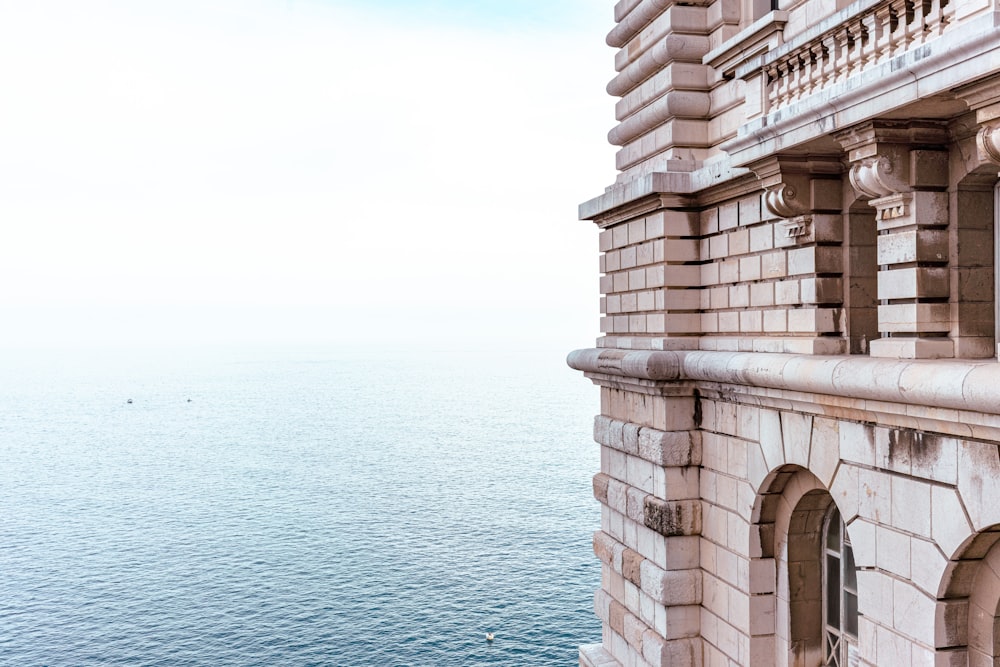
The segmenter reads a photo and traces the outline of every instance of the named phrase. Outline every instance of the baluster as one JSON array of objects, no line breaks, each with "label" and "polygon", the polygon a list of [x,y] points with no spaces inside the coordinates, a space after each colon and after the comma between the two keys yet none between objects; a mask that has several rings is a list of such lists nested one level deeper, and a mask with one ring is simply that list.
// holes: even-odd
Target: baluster
[{"label": "baluster", "polygon": [[836,56],[837,44],[835,39],[833,33],[828,33],[822,37],[822,49],[823,57],[822,62],[820,84],[821,88],[825,88],[835,80],[836,70]]},{"label": "baluster", "polygon": [[778,61],[775,68],[777,73],[775,85],[774,89],[775,93],[775,108],[779,108],[785,106],[787,102],[786,94],[788,90],[788,72],[785,60]]},{"label": "baluster", "polygon": [[863,52],[862,54],[863,42],[862,37],[863,31],[863,27],[860,19],[853,19],[848,24],[848,29],[851,36],[850,45],[850,74],[853,74],[861,70],[863,66]]},{"label": "baluster", "polygon": [[942,20],[942,9],[940,0],[925,0],[923,10],[925,26],[925,40],[929,40],[940,35],[943,27]]},{"label": "baluster", "polygon": [[763,110],[765,114],[777,108],[778,104],[777,100],[778,76],[778,69],[774,64],[770,64],[766,71],[767,80],[766,89],[766,108]]},{"label": "baluster", "polygon": [[876,41],[877,19],[875,13],[869,13],[861,17],[862,34],[861,67],[862,70],[866,69],[876,61]]},{"label": "baluster", "polygon": [[822,42],[818,40],[810,46],[811,63],[810,86],[811,92],[822,90],[823,84],[823,70],[825,55],[825,48]]},{"label": "baluster", "polygon": [[955,21],[956,0],[936,0],[935,4],[938,5],[941,16],[938,32],[939,35],[949,28]]},{"label": "baluster", "polygon": [[797,100],[801,92],[800,82],[801,78],[800,64],[798,54],[793,53],[786,59],[787,73],[786,77],[788,84],[786,92],[786,101],[790,103]]},{"label": "baluster", "polygon": [[912,8],[912,18],[909,24],[908,36],[912,45],[917,46],[922,45],[927,38],[925,20],[925,4],[924,0],[908,0],[907,4]]},{"label": "baluster", "polygon": [[909,23],[912,17],[912,13],[909,8],[909,2],[906,0],[894,0],[890,4],[891,9],[896,18],[892,36],[891,53],[894,56],[903,53],[908,50],[910,38],[909,31]]},{"label": "baluster", "polygon": [[834,38],[837,44],[837,53],[835,70],[838,79],[845,79],[848,71],[849,60],[850,56],[849,49],[849,37],[848,30],[842,26],[835,31]]},{"label": "baluster", "polygon": [[887,4],[875,10],[874,15],[876,19],[875,23],[876,27],[875,44],[875,63],[884,62],[889,56],[891,52],[893,21],[894,21],[891,7]]},{"label": "baluster", "polygon": [[800,88],[799,99],[804,98],[812,94],[814,85],[814,61],[811,48],[807,45],[800,54],[800,65],[801,69]]}]

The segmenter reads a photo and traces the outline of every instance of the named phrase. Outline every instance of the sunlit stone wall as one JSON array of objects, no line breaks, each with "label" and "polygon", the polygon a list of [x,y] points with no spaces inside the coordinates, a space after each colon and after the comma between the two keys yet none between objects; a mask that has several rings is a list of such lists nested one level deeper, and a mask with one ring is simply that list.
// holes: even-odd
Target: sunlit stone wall
[{"label": "sunlit stone wall", "polygon": [[[585,666],[782,665],[993,665],[1000,657],[1000,545],[1000,368],[996,361],[996,207],[1000,152],[1000,10],[994,0],[897,0],[675,3],[664,0],[621,0],[607,43],[618,49],[608,92],[619,100],[609,140],[618,147],[618,179],[579,211],[599,228],[601,329],[594,348],[571,353],[569,363],[601,388],[601,414],[594,420],[602,467],[593,480],[603,517],[593,545],[604,571],[594,606],[605,627],[600,643],[580,648]],[[844,635],[843,649],[831,649],[823,541],[832,515],[843,520],[856,578],[857,628]]]}]

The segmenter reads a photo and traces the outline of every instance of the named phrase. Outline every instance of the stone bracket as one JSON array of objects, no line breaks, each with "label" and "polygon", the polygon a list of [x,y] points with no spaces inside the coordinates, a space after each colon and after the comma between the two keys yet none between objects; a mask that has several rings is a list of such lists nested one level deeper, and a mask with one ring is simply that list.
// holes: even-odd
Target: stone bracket
[{"label": "stone bracket", "polygon": [[[840,194],[840,175],[844,170],[839,156],[802,157],[798,156],[775,156],[748,166],[758,178],[765,191],[763,202],[769,213],[779,218],[790,219],[802,218],[813,212],[822,210],[839,211],[841,207]],[[803,231],[789,236],[798,236],[807,233],[808,227],[807,223]]]}]

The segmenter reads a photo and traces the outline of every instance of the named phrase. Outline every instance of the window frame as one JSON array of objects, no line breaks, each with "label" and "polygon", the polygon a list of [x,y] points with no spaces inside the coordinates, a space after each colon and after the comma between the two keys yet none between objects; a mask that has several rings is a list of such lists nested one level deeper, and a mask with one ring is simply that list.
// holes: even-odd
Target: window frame
[{"label": "window frame", "polygon": [[[858,663],[857,647],[858,643],[858,615],[857,606],[858,592],[856,570],[851,541],[839,511],[835,503],[831,503],[824,518],[821,543],[823,638],[823,665],[827,667],[850,667]],[[836,619],[831,619],[832,603],[836,599]],[[835,540],[831,539],[833,530],[837,530]],[[835,560],[836,576],[831,572]],[[853,596],[853,605],[848,604]],[[853,633],[848,627],[853,625]]]}]

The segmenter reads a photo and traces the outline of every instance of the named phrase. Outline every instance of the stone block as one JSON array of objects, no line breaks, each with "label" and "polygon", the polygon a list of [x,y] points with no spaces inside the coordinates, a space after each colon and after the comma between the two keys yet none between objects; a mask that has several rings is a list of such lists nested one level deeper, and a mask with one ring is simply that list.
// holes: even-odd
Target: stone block
[{"label": "stone block", "polygon": [[915,640],[925,643],[930,643],[934,636],[935,600],[915,587],[909,582],[893,580],[893,627],[902,633]]},{"label": "stone block", "polygon": [[820,418],[814,418],[812,427],[811,444],[809,458],[809,469],[828,489],[831,483],[840,460],[840,423],[836,420]]},{"label": "stone block", "polygon": [[891,524],[891,476],[885,473],[873,470],[863,469],[856,469],[858,482],[857,501],[857,511],[860,516],[877,523]]},{"label": "stone block", "polygon": [[629,222],[627,227],[628,231],[628,244],[636,244],[641,243],[646,240],[645,219],[639,219]]},{"label": "stone block", "polygon": [[918,262],[947,262],[949,257],[947,232],[943,230],[927,229],[916,229],[877,236],[877,264],[884,265]]},{"label": "stone block", "polygon": [[765,409],[760,412],[759,419],[760,445],[768,471],[772,471],[785,464],[786,460],[784,449],[784,439],[782,433],[781,413]]},{"label": "stone block", "polygon": [[772,249],[774,246],[774,225],[770,222],[765,224],[757,225],[749,228],[749,252],[760,252]]},{"label": "stone block", "polygon": [[599,234],[599,250],[602,252],[606,252],[612,249],[613,245],[612,236],[613,233],[611,229],[604,229]]},{"label": "stone block", "polygon": [[966,518],[962,504],[955,489],[936,486],[932,488],[931,503],[931,519],[932,537],[946,555],[950,557],[956,557],[960,547],[973,532],[972,528]]},{"label": "stone block", "polygon": [[700,255],[698,241],[694,239],[680,239],[672,238],[667,241],[664,247],[664,260],[672,262],[695,262],[700,259]]},{"label": "stone block", "polygon": [[612,236],[612,248],[621,248],[628,245],[628,229],[627,224],[619,224],[611,228]]},{"label": "stone block", "polygon": [[742,198],[739,202],[739,225],[751,225],[760,222],[762,218],[761,199],[759,193],[751,196]]},{"label": "stone block", "polygon": [[628,581],[638,586],[640,585],[640,566],[644,559],[641,554],[631,549],[625,548],[622,554],[622,567],[621,574]]},{"label": "stone block", "polygon": [[648,495],[645,499],[644,525],[662,535],[669,537],[699,534],[702,528],[701,503],[697,500],[666,501]]},{"label": "stone block", "polygon": [[904,578],[910,578],[910,537],[893,529],[879,525],[876,529],[876,562],[878,567],[887,572],[891,572]]},{"label": "stone block", "polygon": [[652,630],[644,635],[643,639],[642,658],[652,665],[670,665],[670,667],[702,667],[701,656],[701,644],[698,638],[689,638],[673,640],[665,640]]},{"label": "stone block", "polygon": [[735,283],[739,282],[739,263],[738,259],[728,259],[721,262],[719,268],[719,277],[721,283]]},{"label": "stone block", "polygon": [[952,326],[950,305],[946,303],[909,303],[905,304],[878,305],[878,323],[880,332],[901,333],[915,333],[948,332]]},{"label": "stone block", "polygon": [[740,327],[740,314],[735,312],[731,313],[719,313],[719,332],[724,333],[739,333]]},{"label": "stone block", "polygon": [[856,567],[863,568],[868,568],[876,566],[877,557],[876,523],[858,517],[845,527],[851,539],[855,560]]},{"label": "stone block", "polygon": [[677,605],[697,605],[701,603],[701,569],[696,569],[667,571],[661,569],[649,560],[643,560],[640,565],[641,573],[641,589],[659,603],[670,606]]},{"label": "stone block", "polygon": [[788,275],[787,262],[787,255],[786,251],[780,250],[768,252],[761,255],[761,275],[762,279],[769,279],[782,278]]},{"label": "stone block", "polygon": [[977,531],[1000,522],[1000,503],[996,502],[1000,495],[1000,461],[997,444],[987,442],[961,441],[958,452],[959,494],[971,520],[973,529]]},{"label": "stone block", "polygon": [[758,333],[763,331],[762,312],[758,310],[744,310],[739,313],[739,324],[741,333]]},{"label": "stone block", "polygon": [[755,283],[750,286],[750,305],[755,307],[766,306],[771,306],[775,304],[774,289],[774,283]]},{"label": "stone block", "polygon": [[641,457],[658,465],[665,466],[677,466],[698,465],[701,459],[700,434],[696,432],[686,431],[666,432],[648,428],[644,428],[639,432],[638,449]]},{"label": "stone block", "polygon": [[775,293],[775,301],[777,305],[797,305],[801,303],[800,290],[800,282],[797,280],[784,280],[774,283]]},{"label": "stone block", "polygon": [[948,562],[934,541],[911,538],[911,580],[924,594],[936,599],[939,588]]},{"label": "stone block", "polygon": [[604,504],[608,504],[608,490],[611,479],[609,476],[603,473],[599,473],[594,476],[592,482],[594,497],[600,502]]},{"label": "stone block", "polygon": [[729,234],[720,234],[709,238],[709,259],[719,259],[729,257]]},{"label": "stone block", "polygon": [[945,298],[949,293],[949,269],[942,267],[910,267],[904,268],[879,271],[877,278],[878,299]]},{"label": "stone block", "polygon": [[931,487],[926,483],[899,476],[893,476],[891,480],[891,513],[892,525],[901,530],[930,538],[931,534]]},{"label": "stone block", "polygon": [[637,266],[637,257],[638,255],[636,246],[629,246],[619,251],[620,263],[620,268],[624,270],[633,268]]},{"label": "stone block", "polygon": [[[810,454],[813,416],[791,412],[781,412],[780,416],[781,420],[781,429],[784,451],[784,458],[786,463],[792,463],[808,468]],[[763,413],[762,415],[762,436],[763,434]]]}]

